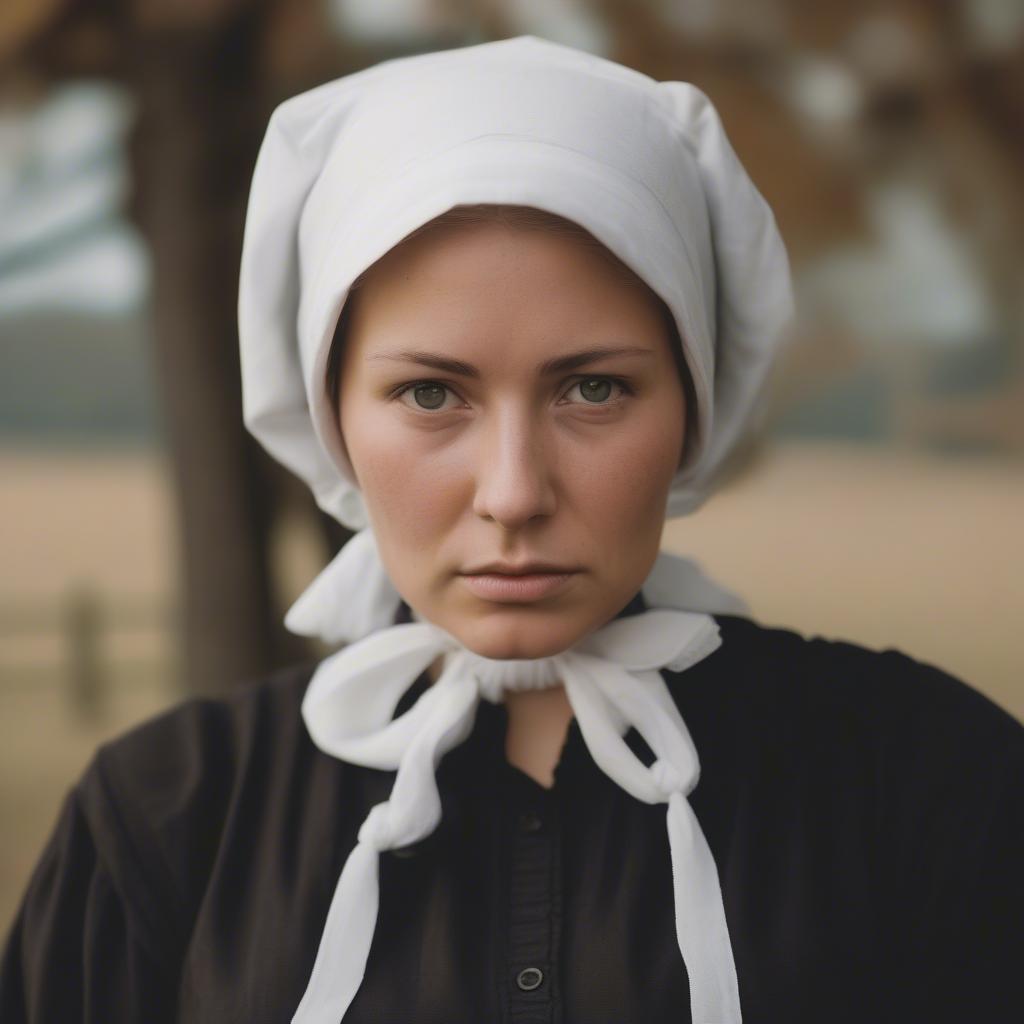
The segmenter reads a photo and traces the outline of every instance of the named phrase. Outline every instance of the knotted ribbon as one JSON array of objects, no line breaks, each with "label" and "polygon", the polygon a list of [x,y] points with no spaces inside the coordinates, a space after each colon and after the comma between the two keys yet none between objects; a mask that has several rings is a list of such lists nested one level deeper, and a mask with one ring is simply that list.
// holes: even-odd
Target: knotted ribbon
[{"label": "knotted ribbon", "polygon": [[[393,617],[398,598],[380,564],[370,530],[357,535],[288,614],[289,629],[335,638],[363,630],[363,635],[319,663],[302,702],[302,717],[315,744],[324,752],[351,763],[398,773],[389,799],[370,809],[338,881],[307,987],[292,1024],[339,1024],[362,982],[378,914],[378,853],[415,843],[432,833],[441,820],[441,802],[434,773],[443,755],[470,735],[480,698],[499,703],[505,691],[542,688],[562,683],[592,758],[607,775],[633,797],[648,804],[665,803],[673,879],[677,939],[689,977],[692,1020],[697,1024],[740,1024],[738,984],[715,861],[688,798],[699,779],[699,759],[688,730],[659,670],[683,671],[715,651],[722,641],[712,616],[675,607],[650,607],[642,613],[614,619],[567,650],[546,658],[493,660],[467,650],[452,634],[412,613],[418,621],[381,627],[380,619]],[[692,601],[695,593],[735,610],[737,601],[705,579],[689,561],[662,552],[642,591],[646,603]],[[444,656],[439,679],[402,715],[393,717],[401,696],[437,658]],[[635,755],[623,737],[634,726],[657,759],[648,767]],[[356,612],[350,602],[328,601],[361,591],[364,599]],[[347,577],[362,571],[360,588]],[[328,602],[336,614],[323,614]]]}]

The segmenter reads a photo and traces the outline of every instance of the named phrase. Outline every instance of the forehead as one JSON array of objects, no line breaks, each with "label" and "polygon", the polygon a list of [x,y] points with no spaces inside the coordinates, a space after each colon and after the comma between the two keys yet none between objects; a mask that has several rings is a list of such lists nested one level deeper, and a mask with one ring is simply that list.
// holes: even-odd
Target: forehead
[{"label": "forehead", "polygon": [[349,298],[349,341],[364,350],[390,343],[427,340],[448,347],[476,342],[558,346],[601,336],[602,340],[657,339],[664,333],[666,308],[650,288],[586,232],[489,221],[434,224],[393,248],[364,274]]}]

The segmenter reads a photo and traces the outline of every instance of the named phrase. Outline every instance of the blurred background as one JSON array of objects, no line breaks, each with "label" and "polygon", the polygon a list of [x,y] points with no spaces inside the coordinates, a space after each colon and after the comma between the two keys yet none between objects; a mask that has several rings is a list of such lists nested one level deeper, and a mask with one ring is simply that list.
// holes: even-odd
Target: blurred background
[{"label": "blurred background", "polygon": [[101,741],[188,695],[222,693],[274,668],[319,653],[282,630],[283,611],[349,535],[315,509],[305,489],[262,453],[242,429],[235,316],[238,258],[251,168],[271,109],[284,97],[386,58],[528,33],[581,47],[665,79],[691,80],[713,98],[739,156],[776,213],[794,265],[802,325],[777,377],[763,438],[736,461],[722,491],[694,516],[669,522],[663,542],[745,596],[759,622],[905,652],[954,674],[1024,718],[1020,633],[1024,608],[1024,4],[1019,0],[589,0],[5,0],[0,9],[0,828],[0,927],[6,927],[66,791]]}]

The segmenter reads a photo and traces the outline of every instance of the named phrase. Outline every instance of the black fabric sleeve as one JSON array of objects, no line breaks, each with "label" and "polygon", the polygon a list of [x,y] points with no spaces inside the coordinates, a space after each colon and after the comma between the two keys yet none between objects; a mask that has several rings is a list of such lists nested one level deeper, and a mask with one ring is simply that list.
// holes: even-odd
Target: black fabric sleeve
[{"label": "black fabric sleeve", "polygon": [[83,805],[100,799],[96,792],[83,796],[83,788],[96,784],[95,773],[89,773],[66,797],[54,829],[35,869],[6,940],[0,969],[0,1019],[5,1024],[127,1024],[134,1021],[161,1024],[175,1020],[175,982],[126,894],[126,887],[99,851],[115,841],[116,820],[105,822],[112,831],[97,843],[96,826]]},{"label": "black fabric sleeve", "polygon": [[892,928],[889,937],[893,971],[910,1000],[900,1019],[933,1023],[977,1021],[987,1024],[1016,1024],[1024,1019],[1024,840],[1024,727],[982,695],[941,670],[893,652],[885,653],[896,669],[889,678],[915,681],[914,706],[909,707],[881,782],[889,794],[881,824],[890,864],[899,865],[891,877]]}]

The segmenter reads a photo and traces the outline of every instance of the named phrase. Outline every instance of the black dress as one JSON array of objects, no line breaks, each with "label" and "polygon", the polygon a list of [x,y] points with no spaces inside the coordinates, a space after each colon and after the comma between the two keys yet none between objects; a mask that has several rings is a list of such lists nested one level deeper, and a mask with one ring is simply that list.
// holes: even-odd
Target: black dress
[{"label": "black dress", "polygon": [[[685,673],[663,673],[700,752],[703,773],[691,800],[718,864],[746,1024],[921,1022],[1020,1024],[1024,1017],[1024,728],[971,687],[893,650],[879,653],[718,615],[723,647]],[[0,978],[0,1021],[250,1024],[288,1022],[304,991],[334,887],[368,809],[388,796],[395,774],[341,763],[312,746],[298,710],[313,664],[285,670],[225,700],[191,700],[102,747],[67,798],[7,941]],[[504,756],[505,708],[483,701],[470,739],[447,755],[437,771],[445,816],[436,833],[414,847],[381,855],[381,909],[365,976],[345,1021],[361,1024],[547,1024],[685,1024],[690,1020],[686,970],[677,945],[664,805],[648,806],[629,796],[595,766],[573,721],[551,791],[508,764]],[[424,674],[400,705],[402,711],[429,682]],[[640,754],[645,745],[633,731],[626,737]]]}]

